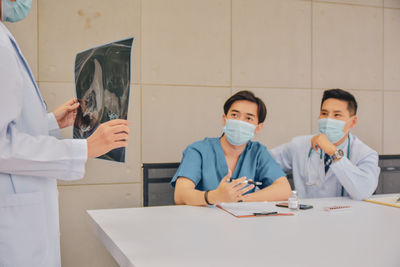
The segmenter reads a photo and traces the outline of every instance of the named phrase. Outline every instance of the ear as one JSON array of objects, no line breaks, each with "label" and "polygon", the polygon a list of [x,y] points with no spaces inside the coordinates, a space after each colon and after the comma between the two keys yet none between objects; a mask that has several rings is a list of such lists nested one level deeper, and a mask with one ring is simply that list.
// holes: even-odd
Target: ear
[{"label": "ear", "polygon": [[222,123],[224,127],[226,125],[226,121],[227,119],[225,114],[223,114],[222,117]]},{"label": "ear", "polygon": [[255,135],[259,133],[257,132],[260,132],[263,127],[264,123],[259,123],[256,128],[254,134],[255,132]]},{"label": "ear", "polygon": [[354,115],[350,122],[350,129],[354,128],[357,124],[358,123],[358,119],[357,115]]}]

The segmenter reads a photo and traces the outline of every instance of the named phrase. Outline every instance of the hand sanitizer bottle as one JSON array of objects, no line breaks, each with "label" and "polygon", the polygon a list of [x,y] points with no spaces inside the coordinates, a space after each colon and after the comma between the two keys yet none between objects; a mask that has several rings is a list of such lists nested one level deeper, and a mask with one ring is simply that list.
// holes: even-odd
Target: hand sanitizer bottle
[{"label": "hand sanitizer bottle", "polygon": [[296,191],[292,191],[292,195],[289,197],[288,202],[288,207],[293,210],[298,210],[299,208],[299,199],[298,199]]}]

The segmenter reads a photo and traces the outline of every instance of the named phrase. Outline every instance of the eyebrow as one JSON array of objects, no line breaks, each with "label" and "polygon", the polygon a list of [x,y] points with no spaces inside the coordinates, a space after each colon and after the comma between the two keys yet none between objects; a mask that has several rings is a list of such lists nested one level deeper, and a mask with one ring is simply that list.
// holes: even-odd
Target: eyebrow
[{"label": "eyebrow", "polygon": [[[332,112],[337,113],[343,113],[343,111],[339,110],[335,110]],[[329,112],[329,111],[325,109],[321,109],[321,112]]]},{"label": "eyebrow", "polygon": [[[252,117],[256,117],[256,115],[251,113],[246,113],[247,115]],[[233,112],[242,113],[240,111],[233,109],[230,111]]]}]

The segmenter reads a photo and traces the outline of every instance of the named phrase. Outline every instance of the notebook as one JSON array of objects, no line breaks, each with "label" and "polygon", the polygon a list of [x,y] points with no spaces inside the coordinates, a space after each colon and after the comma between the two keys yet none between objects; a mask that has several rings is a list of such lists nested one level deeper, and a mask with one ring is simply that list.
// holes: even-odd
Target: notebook
[{"label": "notebook", "polygon": [[378,204],[390,206],[400,208],[400,201],[398,201],[400,197],[400,195],[396,195],[398,196],[382,197],[377,197],[364,199],[364,201],[365,201]]}]

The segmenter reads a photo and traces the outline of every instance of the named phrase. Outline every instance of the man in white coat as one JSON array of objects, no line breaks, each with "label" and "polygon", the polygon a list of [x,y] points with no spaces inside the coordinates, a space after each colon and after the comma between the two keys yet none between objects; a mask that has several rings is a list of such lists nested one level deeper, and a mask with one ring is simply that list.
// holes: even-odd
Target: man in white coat
[{"label": "man in white coat", "polygon": [[359,200],[370,197],[376,189],[380,170],[378,166],[378,154],[349,131],[357,125],[357,103],[353,95],[341,89],[325,90],[323,95],[318,123],[319,132],[315,135],[300,136],[293,138],[291,142],[279,146],[269,151],[284,171],[292,171],[296,191],[301,198],[315,198],[345,196],[349,196],[354,199]]},{"label": "man in white coat", "polygon": [[[47,113],[45,105],[32,73],[15,40],[4,24],[0,21],[0,267],[61,267],[59,237],[58,198],[56,179],[73,180],[82,178],[87,158],[96,157],[104,154],[113,149],[127,146],[129,130],[127,120],[114,120],[100,125],[94,133],[86,140],[59,140],[48,133],[72,125],[79,105],[75,99],[70,100],[58,108],[52,113]],[[32,0],[0,0],[0,13],[2,21],[14,22],[23,19],[29,12]]]}]

